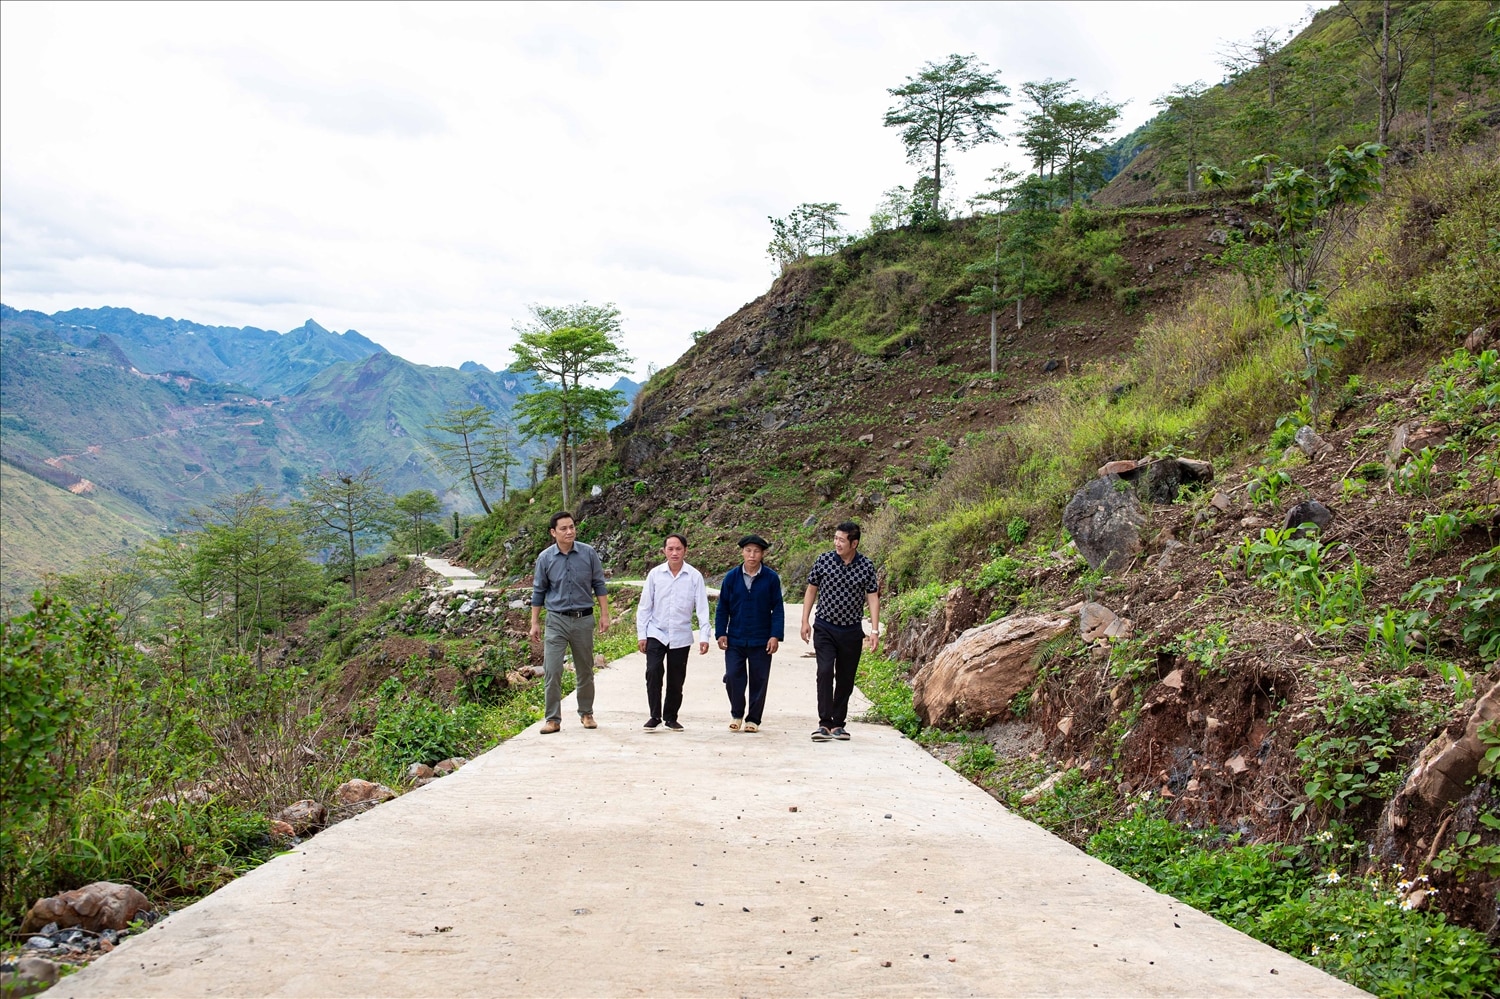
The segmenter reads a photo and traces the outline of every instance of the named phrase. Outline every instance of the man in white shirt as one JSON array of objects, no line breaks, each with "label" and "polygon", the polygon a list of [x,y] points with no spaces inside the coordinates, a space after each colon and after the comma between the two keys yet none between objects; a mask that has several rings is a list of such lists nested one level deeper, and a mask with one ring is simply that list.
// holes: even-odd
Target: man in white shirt
[{"label": "man in white shirt", "polygon": [[[666,561],[648,572],[636,617],[639,650],[647,656],[646,676],[649,717],[643,728],[651,732],[664,724],[669,731],[683,731],[678,719],[690,648],[696,636],[701,656],[708,651],[709,622],[706,586],[702,574],[685,561],[687,542],[683,535],[674,533],[667,537],[663,549]],[[692,626],[694,612],[699,623],[696,635]],[[663,680],[665,673],[666,689],[663,702]]]}]

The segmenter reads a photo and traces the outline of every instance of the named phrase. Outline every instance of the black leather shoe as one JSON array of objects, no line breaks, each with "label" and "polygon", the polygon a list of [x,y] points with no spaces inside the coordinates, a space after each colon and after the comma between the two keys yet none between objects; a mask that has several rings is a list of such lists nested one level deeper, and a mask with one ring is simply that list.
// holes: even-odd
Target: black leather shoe
[{"label": "black leather shoe", "polygon": [[823,742],[830,741],[833,737],[828,729],[821,726],[811,734],[812,741]]},{"label": "black leather shoe", "polygon": [[831,734],[834,739],[841,741],[850,741],[851,735],[844,727],[840,726],[833,729]]},{"label": "black leather shoe", "polygon": [[643,726],[644,729],[649,730],[653,730],[657,728],[662,724],[661,719],[657,718],[650,718]]},{"label": "black leather shoe", "polygon": [[680,732],[684,730],[684,727],[678,722],[674,720],[670,720],[665,722],[667,729],[674,732]]}]

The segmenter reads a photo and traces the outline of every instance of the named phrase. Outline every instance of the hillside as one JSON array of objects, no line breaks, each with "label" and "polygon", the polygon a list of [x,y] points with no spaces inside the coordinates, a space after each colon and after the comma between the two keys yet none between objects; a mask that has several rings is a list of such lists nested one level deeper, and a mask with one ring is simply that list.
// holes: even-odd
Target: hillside
[{"label": "hillside", "polygon": [[[1500,123],[1500,67],[1494,55],[1500,40],[1496,3],[1447,0],[1425,3],[1348,0],[1311,13],[1310,21],[1291,37],[1266,30],[1249,39],[1229,39],[1220,50],[1225,79],[1209,86],[1190,85],[1156,103],[1163,109],[1155,119],[1105,150],[1102,174],[1110,181],[1092,197],[1101,206],[1119,206],[1188,192],[1191,168],[1207,163],[1235,173],[1243,160],[1271,151],[1286,161],[1306,165],[1320,161],[1328,148],[1378,139],[1395,148],[1398,159],[1478,140]],[[1377,51],[1387,51],[1388,70],[1382,78]],[[1382,15],[1389,15],[1386,39],[1382,42]]]},{"label": "hillside", "polygon": [[601,494],[579,504],[584,528],[622,570],[637,572],[655,558],[658,534],[690,527],[696,549],[712,546],[710,564],[735,562],[732,541],[749,529],[763,532],[777,544],[777,562],[792,565],[820,550],[832,525],[848,516],[862,516],[923,491],[975,437],[1008,424],[1045,392],[1088,364],[1120,356],[1160,311],[1175,308],[1200,279],[1226,227],[1243,224],[1243,209],[1200,206],[1078,214],[1076,225],[1105,250],[1079,254],[1075,240],[1065,239],[1056,261],[1066,293],[1026,307],[1023,329],[1015,330],[1013,310],[1002,319],[999,372],[988,372],[988,315],[973,315],[954,298],[969,288],[964,266],[985,252],[973,226],[964,222],[939,231],[909,229],[880,233],[833,257],[813,257],[782,274],[767,293],[718,325],[676,362],[645,383],[630,417],[612,432],[609,452],[599,452],[584,482],[601,486]]},{"label": "hillside", "polygon": [[[988,317],[967,313],[963,264],[984,254],[972,222],[878,234],[833,255],[803,260],[644,387],[634,411],[580,472],[599,492],[578,505],[582,530],[617,571],[634,575],[653,561],[666,531],[686,531],[695,562],[711,574],[736,563],[733,539],[752,529],[772,539],[771,564],[796,581],[842,518],[864,522],[864,550],[882,567],[889,660],[867,657],[861,680],[877,711],[1012,806],[1174,893],[1203,890],[1194,874],[1133,865],[1131,848],[1090,840],[1113,822],[1177,822],[1208,864],[1237,864],[1264,850],[1305,872],[1316,836],[1340,844],[1331,868],[1383,894],[1398,891],[1389,864],[1427,878],[1399,896],[1500,940],[1494,907],[1500,872],[1493,860],[1496,785],[1481,776],[1438,791],[1415,761],[1472,752],[1497,703],[1500,444],[1493,415],[1500,406],[1500,170],[1495,137],[1395,167],[1331,260],[1330,314],[1352,337],[1329,361],[1329,403],[1312,444],[1293,446],[1308,420],[1295,337],[1276,324],[1276,302],[1220,250],[1263,216],[1248,202],[1065,211],[1039,258],[1058,291],[1003,319],[1000,372],[988,373]],[[941,698],[944,671],[942,652],[972,628],[1089,603],[1125,622],[1111,638],[1081,638],[1079,628],[1035,648],[1015,687],[991,703],[973,686],[951,706]],[[1134,462],[1203,459],[1213,482],[1143,498],[1138,550],[1122,568],[1092,563],[1062,521],[1065,505],[1092,482],[1133,494]],[[557,496],[545,482],[469,535],[469,552],[501,573],[524,579]],[[1321,502],[1334,519],[1312,542],[1277,531],[1299,502]],[[1209,892],[1196,903],[1212,911],[1244,903]],[[1273,890],[1304,891],[1293,878]]]}]

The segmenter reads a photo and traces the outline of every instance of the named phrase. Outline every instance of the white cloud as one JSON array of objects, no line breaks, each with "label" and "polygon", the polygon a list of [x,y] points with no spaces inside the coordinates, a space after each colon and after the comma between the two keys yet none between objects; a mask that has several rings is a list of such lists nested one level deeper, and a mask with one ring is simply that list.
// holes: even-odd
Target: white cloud
[{"label": "white cloud", "polygon": [[[1304,14],[1300,2],[1261,3],[412,5],[256,4],[170,5],[140,4],[5,5],[0,12],[0,294],[10,306],[47,310],[109,304],[207,322],[289,330],[310,316],[330,329],[354,328],[418,363],[507,365],[511,328],[529,302],[616,301],[641,370],[676,359],[696,329],[711,327],[769,285],[766,218],[804,201],[840,201],[857,227],[886,188],[914,179],[895,132],[880,127],[890,87],[948,52],[977,53],[1016,91],[1026,79],[1075,77],[1080,91],[1126,101],[1125,129],[1150,118],[1151,100],[1175,84],[1218,77],[1214,51],[1260,27],[1293,23]],[[971,194],[1013,151],[991,146],[953,156],[957,194]]]}]

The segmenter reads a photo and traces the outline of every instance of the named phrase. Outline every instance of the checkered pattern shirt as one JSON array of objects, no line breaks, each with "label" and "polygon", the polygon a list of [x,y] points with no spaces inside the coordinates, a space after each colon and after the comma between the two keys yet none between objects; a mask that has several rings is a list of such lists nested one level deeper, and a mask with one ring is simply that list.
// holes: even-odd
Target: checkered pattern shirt
[{"label": "checkered pattern shirt", "polygon": [[831,626],[847,628],[858,625],[863,617],[867,594],[879,592],[875,564],[867,557],[857,552],[851,562],[845,563],[835,550],[819,555],[808,576],[808,585],[817,587],[816,616],[818,621]]}]

